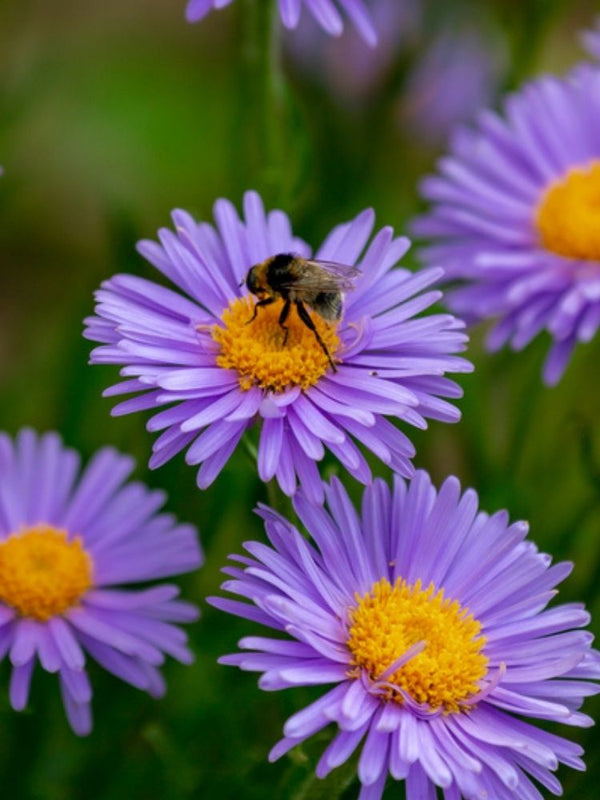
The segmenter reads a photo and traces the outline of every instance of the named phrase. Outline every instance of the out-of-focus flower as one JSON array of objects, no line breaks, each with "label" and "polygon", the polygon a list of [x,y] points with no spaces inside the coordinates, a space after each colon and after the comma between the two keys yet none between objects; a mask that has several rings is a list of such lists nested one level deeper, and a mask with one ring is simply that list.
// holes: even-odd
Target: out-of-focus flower
[{"label": "out-of-focus flower", "polygon": [[208,598],[219,609],[274,629],[278,637],[250,636],[238,642],[242,652],[222,657],[219,662],[262,673],[258,686],[270,691],[296,686],[334,684],[319,699],[289,718],[284,727],[284,737],[270,752],[271,761],[334,722],[339,728],[315,769],[320,778],[347,760],[362,742],[357,774],[363,787],[358,800],[380,800],[388,775],[405,782],[407,800],[433,799],[439,786],[446,800],[485,798],[541,798],[533,780],[558,795],[562,787],[553,773],[560,763],[584,770],[581,747],[529,723],[524,717],[586,727],[594,723],[578,710],[586,696],[600,692],[600,653],[591,649],[592,635],[579,629],[588,624],[589,616],[579,603],[546,608],[556,586],[571,572],[571,563],[554,564],[528,540],[526,523],[509,524],[505,511],[490,516],[478,510],[477,494],[470,489],[461,496],[458,480],[449,478],[437,493],[426,474],[420,471],[409,485],[397,477],[392,490],[380,479],[365,490],[360,517],[337,479],[326,489],[329,511],[311,504],[299,492],[293,506],[315,542],[311,544],[289,522],[265,506],[260,509],[271,545],[250,542],[244,545],[249,555],[233,557],[242,565],[223,570],[232,577],[222,587],[243,599]]},{"label": "out-of-focus flower", "polygon": [[439,175],[424,179],[421,194],[434,204],[430,211],[415,222],[414,231],[430,242],[421,252],[424,263],[444,266],[448,280],[459,280],[459,288],[447,294],[448,305],[469,321],[498,318],[488,338],[489,349],[497,349],[509,341],[514,350],[522,348],[544,329],[555,339],[544,368],[544,382],[554,385],[561,377],[577,341],[589,341],[595,334],[600,323],[600,148],[600,70],[589,65],[562,79],[543,76],[507,99],[503,116],[485,110],[478,116],[476,129],[459,131],[454,140],[450,154],[439,162]]},{"label": "out-of-focus flower", "polygon": [[502,60],[499,48],[495,46],[493,38],[473,29],[463,29],[443,30],[424,50],[422,58],[418,59],[408,76],[399,105],[398,116],[399,124],[406,135],[433,147],[444,143],[451,131],[457,124],[470,120],[478,110],[490,103],[497,89],[502,69]]},{"label": "out-of-focus flower", "polygon": [[[292,29],[297,27],[303,10],[309,12],[314,18],[322,29],[331,35],[338,36],[342,34],[344,27],[344,22],[341,10],[345,13],[365,41],[371,46],[375,46],[377,42],[377,36],[370,13],[363,0],[278,0],[281,20],[284,26]],[[222,8],[230,4],[232,0],[189,0],[186,9],[186,17],[189,22],[197,22],[204,18],[211,10]]]},{"label": "out-of-focus flower", "polygon": [[402,75],[402,88],[393,95],[398,126],[409,142],[436,148],[445,142],[450,132],[457,124],[467,121],[482,107],[492,102],[498,88],[505,61],[501,40],[491,25],[482,21],[478,27],[462,22],[454,23],[451,32],[442,22],[438,33],[427,34],[422,22],[423,0],[370,0],[369,5],[378,35],[378,46],[375,51],[368,49],[355,31],[350,30],[339,40],[325,39],[312,19],[305,19],[293,36],[288,37],[286,43],[293,62],[314,82],[326,85],[333,97],[350,106],[368,104],[391,78],[397,83]]},{"label": "out-of-focus flower", "polygon": [[298,479],[311,499],[322,501],[322,485],[316,464],[328,449],[357,480],[369,482],[372,475],[356,441],[402,475],[412,475],[413,445],[386,417],[424,428],[427,417],[449,422],[460,418],[457,409],[441,397],[460,398],[462,390],[443,373],[471,371],[471,364],[453,354],[465,348],[464,324],[449,314],[414,318],[442,296],[438,291],[423,291],[440,277],[441,269],[425,270],[415,274],[394,267],[410,246],[406,237],[394,238],[391,228],[383,228],[370,241],[375,219],[371,209],[333,229],[315,255],[317,259],[360,268],[355,288],[346,295],[344,315],[339,323],[327,322],[313,311],[312,321],[337,367],[334,372],[323,348],[293,306],[282,330],[283,298],[260,309],[247,291],[244,280],[251,266],[278,254],[310,255],[309,246],[292,234],[289,219],[281,210],[266,214],[258,194],[247,192],[244,202],[245,219],[240,219],[231,203],[221,198],[214,207],[217,230],[207,223],[197,223],[182,210],[173,213],[176,232],[160,230],[160,245],[146,240],[139,245],[140,252],[189,297],[137,277],[121,274],[105,282],[97,293],[96,316],[87,319],[86,337],[104,343],[92,352],[92,363],[122,364],[125,381],[106,391],[108,395],[131,393],[140,395],[118,405],[112,412],[118,414],[175,404],[149,420],[150,431],[164,431],[156,441],[150,467],[158,467],[186,447],[188,464],[201,464],[197,484],[205,489],[221,471],[246,429],[259,419],[262,423],[258,453],[258,472],[264,482],[276,477],[285,494],[293,495]]},{"label": "out-of-focus flower", "polygon": [[596,20],[593,28],[582,31],[580,37],[582,43],[587,52],[595,58],[600,60],[600,16]]},{"label": "out-of-focus flower", "polygon": [[325,83],[331,90],[333,95],[351,103],[368,100],[389,72],[398,56],[411,39],[415,38],[420,25],[421,0],[366,0],[378,38],[377,48],[373,50],[366,46],[363,38],[353,29],[346,30],[340,39],[325,41],[325,35],[319,30],[313,19],[304,17],[293,36],[288,36],[286,42],[287,48],[295,64],[313,80]]},{"label": "out-of-focus flower", "polygon": [[170,515],[156,513],[165,500],[163,493],[147,489],[139,483],[123,484],[133,467],[132,460],[108,448],[101,449],[81,474],[78,453],[65,447],[56,433],[39,436],[24,428],[14,442],[5,434],[0,434],[0,655],[11,661],[10,702],[14,710],[22,710],[27,703],[32,674],[37,659],[45,670],[57,673],[67,717],[75,733],[85,736],[91,729],[91,689],[85,665],[88,656],[119,678],[157,697],[166,689],[159,668],[167,654],[186,664],[193,659],[182,630],[173,623],[190,622],[197,618],[195,606],[176,600],[178,587],[165,584],[139,590],[121,588],[126,584],[144,582],[189,571],[201,565],[202,557],[193,526],[176,524]]}]

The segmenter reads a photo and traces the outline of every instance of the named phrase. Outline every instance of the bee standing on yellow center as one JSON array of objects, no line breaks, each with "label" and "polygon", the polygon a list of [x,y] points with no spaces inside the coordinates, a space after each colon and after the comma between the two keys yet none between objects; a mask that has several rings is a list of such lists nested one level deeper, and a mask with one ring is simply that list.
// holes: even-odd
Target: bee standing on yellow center
[{"label": "bee standing on yellow center", "polygon": [[258,297],[250,323],[256,319],[259,308],[273,304],[276,300],[283,299],[283,305],[277,322],[284,332],[283,344],[286,345],[289,330],[286,324],[293,303],[296,307],[298,316],[304,325],[312,331],[319,345],[325,354],[334,373],[336,368],[331,354],[318,329],[306,308],[305,304],[311,307],[314,312],[326,321],[337,322],[341,319],[343,292],[353,288],[353,280],[361,273],[356,267],[318,260],[313,260],[289,253],[280,253],[252,266],[246,277],[246,285],[249,291]]},{"label": "bee standing on yellow center", "polygon": [[[328,357],[311,331],[296,314],[290,314],[287,323],[287,334],[278,323],[285,302],[281,298],[264,308],[252,324],[247,324],[255,306],[249,296],[233,301],[222,315],[222,324],[214,325],[211,332],[212,338],[221,346],[216,364],[225,369],[233,369],[237,371],[240,388],[245,391],[257,386],[265,390],[280,393],[294,386],[307,390],[318,382],[328,369]],[[339,340],[334,327],[315,314],[313,318],[314,324],[327,349],[334,355],[339,346]]]}]

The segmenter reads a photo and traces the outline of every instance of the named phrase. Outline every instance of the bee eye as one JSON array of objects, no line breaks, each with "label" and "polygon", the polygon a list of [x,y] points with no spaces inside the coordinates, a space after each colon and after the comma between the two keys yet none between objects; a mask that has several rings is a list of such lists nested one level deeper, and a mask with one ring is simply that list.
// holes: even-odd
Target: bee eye
[{"label": "bee eye", "polygon": [[258,288],[256,282],[255,278],[254,269],[251,269],[248,273],[246,279],[246,286],[250,292],[256,294],[257,288]]}]

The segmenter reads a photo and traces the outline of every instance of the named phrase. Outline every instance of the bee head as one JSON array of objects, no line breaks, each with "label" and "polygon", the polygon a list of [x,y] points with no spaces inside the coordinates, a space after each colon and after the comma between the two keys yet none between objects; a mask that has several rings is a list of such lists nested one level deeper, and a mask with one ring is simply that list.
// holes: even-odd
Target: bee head
[{"label": "bee head", "polygon": [[246,278],[246,285],[249,291],[254,294],[258,294],[261,290],[260,284],[258,280],[256,267],[252,267],[248,272]]}]

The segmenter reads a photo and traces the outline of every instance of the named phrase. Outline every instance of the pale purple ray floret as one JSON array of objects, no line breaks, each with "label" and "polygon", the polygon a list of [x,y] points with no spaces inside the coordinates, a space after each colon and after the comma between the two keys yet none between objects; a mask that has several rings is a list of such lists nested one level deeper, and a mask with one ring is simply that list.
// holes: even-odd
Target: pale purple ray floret
[{"label": "pale purple ray floret", "polygon": [[[300,686],[334,685],[308,706],[294,714],[284,725],[284,738],[270,751],[272,761],[328,726],[336,727],[315,771],[322,778],[359,749],[358,777],[362,786],[358,800],[380,800],[388,777],[405,782],[407,800],[435,799],[437,786],[445,800],[543,800],[537,784],[558,795],[562,788],[554,773],[561,763],[582,771],[582,747],[534,725],[530,720],[550,720],[572,726],[590,727],[594,721],[578,710],[586,697],[600,692],[600,654],[591,648],[592,635],[584,630],[590,619],[582,604],[548,605],[558,584],[571,572],[572,563],[554,563],[526,538],[528,527],[522,522],[510,524],[505,511],[489,515],[479,510],[475,491],[462,492],[457,478],[450,477],[437,491],[425,472],[418,472],[409,484],[397,476],[391,489],[379,479],[364,491],[361,513],[357,512],[341,483],[335,478],[326,488],[328,509],[310,503],[300,491],[294,498],[294,508],[313,541],[268,507],[260,507],[269,543],[246,542],[244,556],[231,556],[237,564],[224,569],[230,578],[221,587],[239,598],[212,597],[209,602],[222,610],[272,629],[276,636],[250,635],[239,642],[241,652],[221,657],[221,663],[260,673],[259,686],[268,691]],[[389,674],[428,649],[427,633],[378,676],[357,665],[348,643],[353,608],[383,578],[393,586],[398,579],[444,590],[444,597],[456,601],[481,624],[487,668],[476,692],[450,713],[429,706],[396,687],[396,700],[390,699]]]},{"label": "pale purple ray floret", "polygon": [[368,484],[372,475],[358,443],[405,477],[411,475],[414,449],[407,435],[390,421],[394,419],[424,429],[428,418],[448,422],[459,420],[460,413],[451,402],[463,392],[445,373],[471,371],[471,364],[455,354],[465,349],[464,323],[449,314],[419,315],[442,297],[440,292],[430,288],[443,274],[439,267],[414,273],[396,266],[410,245],[406,237],[395,237],[391,228],[385,227],[373,235],[374,215],[371,209],[334,228],[314,255],[319,259],[358,267],[362,273],[345,297],[343,317],[336,330],[340,341],[338,371],[329,370],[305,390],[294,384],[281,391],[241,385],[238,371],[218,366],[219,348],[211,333],[231,303],[248,294],[244,281],[251,266],[281,252],[310,257],[311,248],[293,234],[287,214],[278,210],[266,212],[257,193],[245,193],[244,216],[240,218],[230,201],[219,199],[214,206],[215,227],[205,222],[197,223],[183,210],[172,213],[176,231],[160,230],[160,243],[141,241],[138,251],[177,287],[177,292],[140,277],[120,274],[106,281],[96,295],[96,316],[87,319],[85,337],[103,344],[92,351],[92,364],[119,364],[124,381],[106,390],[105,395],[136,394],[113,408],[114,415],[171,405],[149,419],[148,430],[161,433],[154,444],[150,467],[158,467],[186,448],[188,464],[199,465],[198,484],[203,490],[217,477],[247,429],[259,422],[258,471],[263,482],[275,477],[285,494],[292,495],[299,481],[313,500],[321,501],[323,494],[317,465],[327,450],[358,480]]}]

